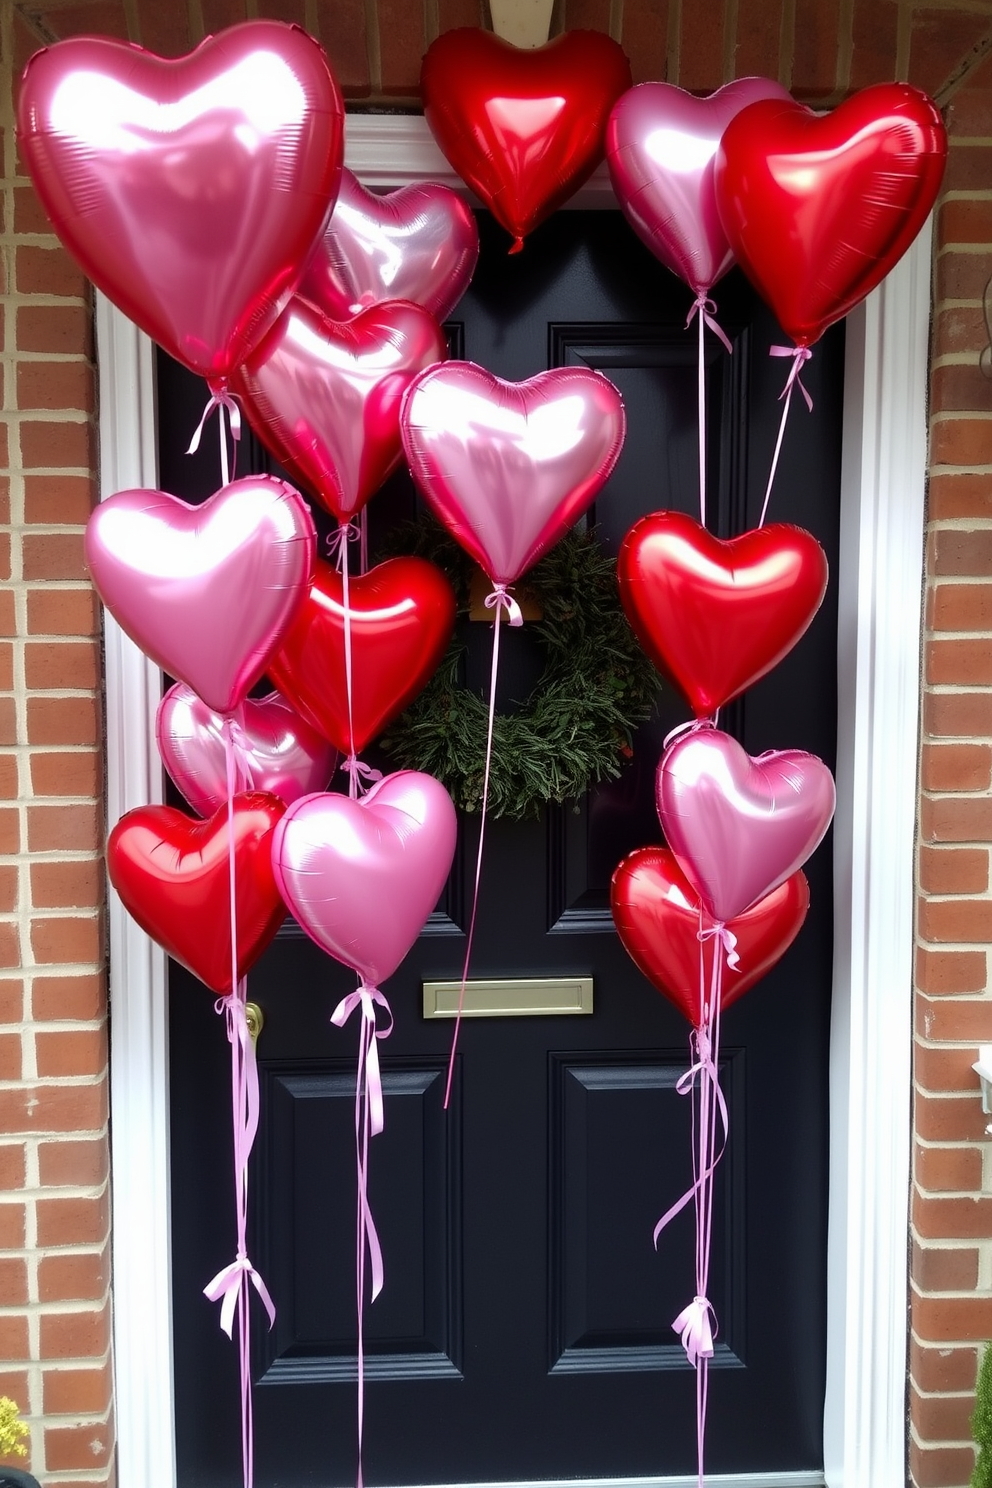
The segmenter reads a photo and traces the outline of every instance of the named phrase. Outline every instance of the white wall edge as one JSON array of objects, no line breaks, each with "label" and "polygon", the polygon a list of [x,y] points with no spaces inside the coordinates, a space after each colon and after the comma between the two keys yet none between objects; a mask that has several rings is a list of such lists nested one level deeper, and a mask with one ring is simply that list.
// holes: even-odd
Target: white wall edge
[{"label": "white wall edge", "polygon": [[[827,1375],[824,1433],[825,1478],[815,1473],[713,1477],[714,1488],[903,1488],[906,1446],[907,1249],[910,1140],[913,884],[926,437],[927,350],[930,309],[930,233],[928,227],[882,286],[848,319],[839,587],[838,809],[835,832],[835,965],[830,1060],[831,1096]],[[175,1481],[168,1161],[168,1053],[166,959],[128,918],[111,893],[112,1133],[116,1382],[119,1488],[173,1488]],[[101,492],[155,482],[154,358],[150,342],[98,294],[97,325],[100,372]],[[153,738],[160,675],[106,617],[108,816],[111,824],[130,806],[161,799],[161,772]],[[427,178],[461,188],[419,116],[349,115],[346,162],[369,187],[386,190]],[[609,183],[601,169],[572,205],[611,206]],[[694,1479],[643,1479],[658,1488],[686,1488]]]}]

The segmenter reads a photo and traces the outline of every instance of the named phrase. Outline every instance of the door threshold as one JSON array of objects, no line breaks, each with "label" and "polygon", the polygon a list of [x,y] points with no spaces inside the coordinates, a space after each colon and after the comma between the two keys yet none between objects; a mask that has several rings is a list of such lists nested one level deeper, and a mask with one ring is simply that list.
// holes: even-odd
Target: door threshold
[{"label": "door threshold", "polygon": [[[561,1480],[550,1479],[462,1484],[428,1485],[411,1485],[411,1488],[697,1488],[698,1474],[659,1477],[573,1478]],[[822,1469],[796,1471],[717,1474],[706,1473],[706,1488],[824,1488],[825,1478]]]}]

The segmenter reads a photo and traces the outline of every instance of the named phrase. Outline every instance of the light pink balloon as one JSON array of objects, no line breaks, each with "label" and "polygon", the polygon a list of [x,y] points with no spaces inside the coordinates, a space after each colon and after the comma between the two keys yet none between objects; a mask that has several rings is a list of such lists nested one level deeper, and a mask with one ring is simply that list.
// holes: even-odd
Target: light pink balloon
[{"label": "light pink balloon", "polygon": [[447,362],[416,377],[405,398],[401,418],[404,450],[415,480],[436,515],[495,583],[510,584],[531,566],[581,517],[609,476],[619,456],[625,433],[625,415],[619,391],[601,374],[582,367],[553,368],[520,383],[509,383],[469,362]]},{"label": "light pink balloon", "polygon": [[731,267],[735,259],[718,217],[713,181],[715,156],[724,130],[739,110],[762,99],[791,99],[788,91],[772,80],[749,77],[729,83],[708,97],[699,98],[675,86],[659,82],[641,83],[623,94],[614,107],[607,126],[606,155],[613,188],[627,220],[656,257],[699,293],[706,293]]},{"label": "light pink balloon", "polygon": [[353,800],[338,794],[309,795],[296,802],[279,822],[273,840],[273,869],[281,895],[298,922],[322,949],[375,986],[394,972],[413,945],[436,904],[449,874],[456,844],[457,822],[455,809],[446,789],[431,775],[402,770],[377,782],[363,799]]},{"label": "light pink balloon", "polygon": [[93,581],[106,607],[140,648],[170,675],[188,684],[211,709],[230,714],[264,672],[308,592],[316,554],[316,535],[308,507],[291,485],[268,476],[252,476],[228,484],[199,506],[191,506],[164,492],[138,489],[121,492],[102,502],[91,515],[85,534],[85,556]]},{"label": "light pink balloon", "polygon": [[467,289],[476,265],[479,249],[478,231],[473,213],[455,192],[442,185],[430,183],[407,186],[381,197],[369,191],[345,168],[334,210],[297,292],[329,317],[343,321],[376,304],[391,300],[407,300],[424,307],[439,321],[445,320]]},{"label": "light pink balloon", "polygon": [[293,292],[334,201],[340,176],[344,115],[342,99],[321,47],[298,26],[257,19],[207,38],[191,55],[170,60],[106,37],[69,38],[35,54],[26,70],[18,105],[18,145],[49,218],[82,269],[120,308],[174,356],[215,383],[224,380],[265,333]]},{"label": "light pink balloon", "polygon": [[799,750],[772,751],[752,759],[737,741],[719,730],[704,727],[679,738],[662,756],[656,778],[656,806],[667,841],[709,914],[724,923],[751,906],[788,878],[812,854],[829,827],[835,807],[835,788],[831,773],[817,757]]},{"label": "light pink balloon", "polygon": [[[334,771],[338,752],[302,718],[276,690],[259,699],[245,698],[233,718],[232,745],[237,768],[236,791],[268,791],[288,805],[303,795],[325,789]],[[212,815],[227,799],[227,755],[224,736],[225,718],[209,708],[185,683],[178,683],[168,690],[158,708],[156,727],[157,745],[166,770],[191,807],[204,818]]]}]

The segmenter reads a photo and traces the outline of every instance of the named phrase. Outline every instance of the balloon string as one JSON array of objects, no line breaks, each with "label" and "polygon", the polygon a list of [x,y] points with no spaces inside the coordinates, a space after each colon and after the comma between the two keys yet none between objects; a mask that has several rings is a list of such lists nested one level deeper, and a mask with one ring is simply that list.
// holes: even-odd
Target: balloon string
[{"label": "balloon string", "polygon": [[765,520],[784,437],[794,387],[798,385],[810,412],[814,409],[812,399],[800,376],[803,365],[811,359],[813,354],[809,348],[804,346],[791,347],[772,345],[768,354],[773,357],[790,357],[794,360],[780,398],[784,403],[758,527],[763,527]]},{"label": "balloon string", "polygon": [[[388,1002],[378,988],[368,985],[363,978],[356,990],[342,999],[331,1015],[331,1022],[342,1028],[356,1008],[361,1012],[361,1021],[356,1079],[355,1121],[357,1198],[356,1207],[357,1394],[357,1459],[356,1488],[363,1488],[364,1383],[365,1379],[364,1319],[366,1270],[366,1259],[371,1276],[370,1304],[374,1302],[382,1290],[384,1275],[382,1252],[368,1197],[368,1165],[370,1139],[384,1129],[384,1105],[377,1041],[388,1037],[392,1030],[393,1022]],[[387,1025],[379,1030],[376,1025],[376,1006],[382,1007],[388,1019]]]},{"label": "balloon string", "polygon": [[363,507],[359,517],[360,535],[360,574],[364,575],[368,570],[368,507]]},{"label": "balloon string", "polygon": [[490,776],[499,652],[500,608],[506,608],[510,625],[516,628],[523,624],[522,613],[515,599],[508,593],[505,585],[497,583],[485,601],[486,608],[495,609],[483,790],[472,905],[455,1022],[449,1059],[443,1109],[448,1109],[474,936],[479,898]]},{"label": "balloon string", "polygon": [[235,472],[238,443],[241,437],[241,419],[240,408],[235,400],[225,387],[211,392],[187,451],[190,456],[198,450],[207,419],[213,410],[217,408],[220,444],[221,484],[226,487],[233,475],[229,469],[227,444],[224,423],[224,413],[226,409],[230,425],[233,447]]},{"label": "balloon string", "polygon": [[704,342],[706,325],[710,327],[723,343],[727,351],[732,354],[732,346],[728,338],[715,319],[716,303],[701,291],[692,304],[684,328],[689,328],[694,317],[698,316],[697,390],[698,410],[700,525],[706,525],[706,419]]},{"label": "balloon string", "polygon": [[[355,533],[350,521],[339,528],[340,539],[338,560],[342,577],[342,586],[344,629],[346,693],[347,701],[349,751],[344,766],[349,778],[349,797],[357,800],[359,783],[354,740],[352,690],[353,692],[351,625],[349,582],[348,541]],[[356,768],[348,769],[349,762],[356,762]]]}]

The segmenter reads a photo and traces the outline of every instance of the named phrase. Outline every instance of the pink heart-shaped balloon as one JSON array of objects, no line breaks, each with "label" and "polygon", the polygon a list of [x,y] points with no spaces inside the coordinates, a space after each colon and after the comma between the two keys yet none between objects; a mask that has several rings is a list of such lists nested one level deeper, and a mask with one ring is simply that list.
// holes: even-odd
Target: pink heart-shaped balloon
[{"label": "pink heart-shaped balloon", "polygon": [[607,160],[614,192],[628,221],[654,255],[698,293],[706,293],[731,267],[735,259],[718,215],[714,186],[714,162],[722,134],[735,115],[750,104],[763,99],[791,99],[786,89],[769,79],[750,77],[731,82],[703,99],[667,83],[645,82],[625,92],[614,106],[607,127]]},{"label": "pink heart-shaped balloon", "polygon": [[511,583],[537,561],[581,516],[608,478],[618,458],[625,434],[625,415],[619,391],[601,374],[582,367],[554,368],[520,383],[508,383],[470,362],[450,362],[419,375],[405,397],[401,421],[404,450],[414,478],[437,516],[495,584]]},{"label": "pink heart-shaped balloon", "polygon": [[287,700],[275,691],[260,699],[246,698],[230,721],[209,708],[185,683],[178,683],[167,691],[158,709],[156,725],[158,748],[166,770],[191,807],[203,817],[211,816],[227,799],[227,755],[224,733],[225,723],[229,723],[236,772],[235,791],[267,791],[288,805],[301,796],[324,790],[334,771],[338,752],[294,710]]},{"label": "pink heart-shaped balloon", "polygon": [[436,904],[452,866],[458,822],[450,796],[434,776],[402,770],[377,782],[363,799],[353,800],[338,794],[311,795],[296,802],[281,820],[273,840],[273,866],[277,885],[289,910],[317,944],[372,985],[382,983],[402,962]]},{"label": "pink heart-shaped balloon", "polygon": [[187,57],[166,60],[136,47],[104,38],[74,37],[37,53],[28,64],[17,108],[20,151],[46,210],[62,240],[87,274],[125,313],[192,371],[222,382],[267,332],[296,286],[338,189],[343,141],[343,102],[322,50],[300,27],[256,19],[209,38]]},{"label": "pink heart-shaped balloon", "polygon": [[752,759],[738,742],[718,729],[702,728],[681,737],[665,752],[658,766],[655,803],[667,841],[707,911],[716,921],[725,922],[740,914],[791,876],[811,855],[829,827],[835,807],[835,788],[831,773],[817,757],[799,750],[772,751]]},{"label": "pink heart-shaped balloon", "polygon": [[447,355],[445,335],[430,314],[418,306],[400,300],[372,307],[345,324],[330,320],[297,297],[235,377],[231,387],[240,395],[252,427],[289,473],[311,491],[343,523],[356,514],[400,462],[402,452],[399,423],[402,398],[416,373]]},{"label": "pink heart-shaped balloon", "polygon": [[380,302],[403,299],[421,305],[439,321],[446,319],[469,285],[479,253],[478,231],[472,211],[450,188],[434,183],[410,185],[382,197],[366,190],[352,173],[344,169],[335,207],[297,292],[331,318],[345,320]]},{"label": "pink heart-shaped balloon", "polygon": [[308,592],[316,555],[316,534],[308,507],[293,487],[270,476],[252,476],[228,484],[199,506],[191,506],[168,494],[153,490],[128,490],[109,497],[90,516],[85,535],[85,554],[90,573],[105,605],[140,648],[169,674],[188,684],[212,710],[230,714],[263,673]]}]

